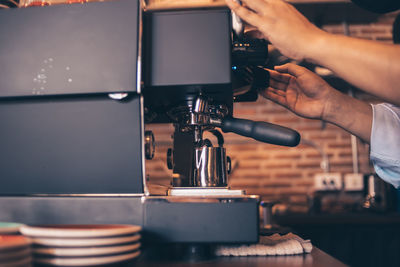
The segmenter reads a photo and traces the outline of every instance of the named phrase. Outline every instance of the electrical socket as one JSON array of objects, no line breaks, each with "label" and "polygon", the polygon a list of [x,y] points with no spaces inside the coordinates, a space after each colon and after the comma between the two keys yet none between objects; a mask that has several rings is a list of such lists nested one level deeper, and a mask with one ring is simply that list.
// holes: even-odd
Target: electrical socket
[{"label": "electrical socket", "polygon": [[343,186],[342,185],[342,177],[340,173],[316,173],[314,177],[314,187],[316,191],[334,191],[341,190]]},{"label": "electrical socket", "polygon": [[349,173],[344,175],[344,190],[347,191],[362,191],[364,188],[364,181],[363,174],[355,173]]}]

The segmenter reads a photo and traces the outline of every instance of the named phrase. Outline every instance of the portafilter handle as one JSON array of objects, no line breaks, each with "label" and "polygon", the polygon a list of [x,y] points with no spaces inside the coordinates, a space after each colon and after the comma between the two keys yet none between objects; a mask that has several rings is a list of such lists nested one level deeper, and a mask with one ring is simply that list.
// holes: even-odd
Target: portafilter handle
[{"label": "portafilter handle", "polygon": [[277,145],[293,147],[298,145],[300,141],[300,135],[297,131],[278,125],[265,122],[247,120],[230,117],[227,117],[222,120],[220,125],[218,125],[222,130],[224,132],[232,132],[244,136],[249,137],[262,142],[269,143]]}]

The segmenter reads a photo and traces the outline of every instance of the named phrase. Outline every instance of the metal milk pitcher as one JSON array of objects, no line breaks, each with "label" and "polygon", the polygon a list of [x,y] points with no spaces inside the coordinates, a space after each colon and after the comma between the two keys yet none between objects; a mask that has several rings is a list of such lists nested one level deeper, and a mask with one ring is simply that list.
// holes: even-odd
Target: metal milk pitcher
[{"label": "metal milk pitcher", "polygon": [[227,159],[225,147],[213,147],[203,146],[195,149],[195,153],[194,157],[195,161],[194,172],[194,185],[200,187],[223,187],[227,186],[228,180],[228,174],[229,168],[228,163],[231,159]]}]

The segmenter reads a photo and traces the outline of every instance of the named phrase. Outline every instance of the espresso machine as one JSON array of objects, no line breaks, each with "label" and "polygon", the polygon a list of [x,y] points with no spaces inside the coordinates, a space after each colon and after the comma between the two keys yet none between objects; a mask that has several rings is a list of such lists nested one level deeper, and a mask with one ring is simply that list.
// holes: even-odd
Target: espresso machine
[{"label": "espresso machine", "polygon": [[[233,132],[261,141],[279,145],[296,146],[301,137],[293,130],[264,122],[256,122],[232,117],[234,101],[253,101],[257,99],[257,90],[268,83],[269,75],[262,67],[267,57],[267,44],[260,40],[247,40],[240,31],[232,31],[231,12],[225,7],[186,9],[151,10],[139,0],[114,0],[116,1],[0,10],[0,36],[7,36],[0,47],[0,120],[2,127],[0,134],[0,221],[13,221],[28,224],[96,224],[113,223],[142,225],[146,243],[253,243],[258,241],[258,212],[259,198],[228,187],[230,160],[223,145],[223,132]],[[146,179],[146,159],[150,160],[154,154],[154,136],[145,126],[152,123],[174,123],[173,146],[168,152],[167,166],[174,172],[170,187],[155,189]],[[218,145],[213,143],[203,135],[206,131],[216,136]]]}]

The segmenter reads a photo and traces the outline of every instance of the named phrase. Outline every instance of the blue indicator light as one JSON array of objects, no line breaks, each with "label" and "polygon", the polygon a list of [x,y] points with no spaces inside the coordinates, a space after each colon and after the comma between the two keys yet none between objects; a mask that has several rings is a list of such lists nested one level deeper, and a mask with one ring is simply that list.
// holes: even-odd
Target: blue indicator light
[{"label": "blue indicator light", "polygon": [[238,68],[236,66],[232,66],[232,70],[236,70]]}]

